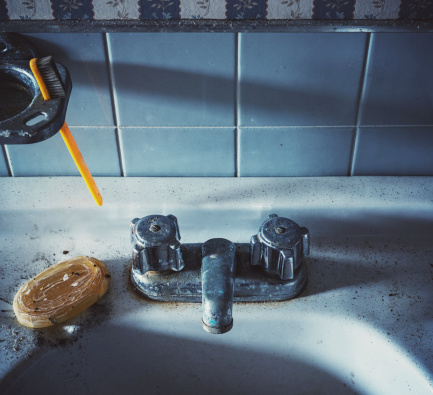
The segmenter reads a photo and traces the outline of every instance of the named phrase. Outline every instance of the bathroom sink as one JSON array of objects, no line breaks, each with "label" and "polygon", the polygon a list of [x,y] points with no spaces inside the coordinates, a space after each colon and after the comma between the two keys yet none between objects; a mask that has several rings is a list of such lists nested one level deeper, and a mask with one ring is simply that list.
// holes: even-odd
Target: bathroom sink
[{"label": "bathroom sink", "polygon": [[[95,207],[77,178],[1,180],[0,276],[4,285],[0,290],[1,323],[0,328],[0,392],[8,394],[65,393],[147,393],[151,394],[200,393],[268,394],[277,392],[300,394],[428,394],[433,392],[433,290],[431,283],[433,276],[433,189],[430,178],[271,179],[188,179],[176,180],[146,179],[97,179],[105,203],[102,208]],[[234,327],[224,335],[212,335],[201,329],[201,304],[158,302],[147,300],[135,293],[129,282],[132,252],[129,239],[130,219],[151,214],[176,214],[183,242],[202,242],[214,237],[223,237],[236,242],[248,242],[268,214],[275,212],[305,224],[311,233],[311,254],[306,263],[309,275],[307,287],[299,297],[289,301],[265,303],[235,303],[233,310]],[[91,255],[105,262],[112,275],[109,290],[103,298],[83,314],[59,326],[34,331],[21,326],[15,320],[10,303],[21,284],[51,264],[76,255]]]},{"label": "bathroom sink", "polygon": [[[10,393],[60,393],[64,394],[97,393],[117,394],[122,393],[230,393],[243,394],[284,392],[301,394],[338,393],[403,393],[407,390],[417,394],[427,393],[431,389],[425,376],[402,351],[377,331],[359,322],[302,311],[294,306],[292,313],[284,306],[259,307],[257,313],[243,305],[237,308],[236,330],[226,336],[211,337],[202,330],[196,317],[200,317],[200,309],[180,307],[177,311],[171,306],[163,310],[167,318],[156,312],[129,312],[121,322],[108,322],[97,329],[81,332],[78,339],[64,345],[58,340],[14,369]],[[65,331],[80,331],[78,322],[76,326],[63,327]],[[284,317],[279,316],[278,309],[286,310]],[[251,317],[260,313],[260,321]]]}]

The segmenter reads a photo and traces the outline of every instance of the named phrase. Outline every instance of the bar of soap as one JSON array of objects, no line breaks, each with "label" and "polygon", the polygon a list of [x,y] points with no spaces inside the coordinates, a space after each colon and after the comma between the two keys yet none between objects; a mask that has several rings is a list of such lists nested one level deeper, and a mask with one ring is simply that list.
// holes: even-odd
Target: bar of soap
[{"label": "bar of soap", "polygon": [[20,324],[33,328],[44,328],[64,321],[84,311],[104,295],[108,287],[110,276],[109,272],[104,263],[94,258],[83,256],[79,256],[61,262],[50,267],[22,286],[14,297],[13,308],[16,316]]}]

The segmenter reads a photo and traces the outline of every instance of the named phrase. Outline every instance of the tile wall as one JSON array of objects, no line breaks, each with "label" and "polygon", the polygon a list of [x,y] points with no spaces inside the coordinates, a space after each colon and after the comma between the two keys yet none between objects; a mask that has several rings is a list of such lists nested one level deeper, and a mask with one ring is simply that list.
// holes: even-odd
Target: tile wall
[{"label": "tile wall", "polygon": [[[38,48],[41,56],[50,55],[67,66],[72,76],[73,88],[66,119],[93,175],[98,176],[339,176],[362,175],[433,175],[433,34],[274,34],[147,33],[143,34],[56,34],[26,34]],[[79,175],[60,135],[37,144],[2,146],[0,152],[0,176],[42,176]]]}]

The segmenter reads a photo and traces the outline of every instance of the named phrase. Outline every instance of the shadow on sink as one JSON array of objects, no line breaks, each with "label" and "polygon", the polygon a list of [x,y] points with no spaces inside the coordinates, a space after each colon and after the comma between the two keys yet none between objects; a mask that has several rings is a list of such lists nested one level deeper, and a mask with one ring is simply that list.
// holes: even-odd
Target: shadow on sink
[{"label": "shadow on sink", "polygon": [[[160,315],[159,308],[141,315],[131,312],[118,324],[107,322],[97,326],[82,329],[80,335],[70,341],[43,344],[31,355],[8,372],[0,385],[0,392],[6,394],[89,394],[93,393],[116,394],[124,393],[131,394],[141,393],[156,394],[191,393],[266,394],[279,392],[301,394],[339,394],[428,393],[431,389],[425,374],[405,353],[373,328],[343,316],[336,317],[314,314],[294,308],[291,314],[279,314],[275,309],[261,310],[260,320],[255,319],[248,308],[241,308],[237,315],[237,330],[221,336],[211,336],[202,330],[188,307],[183,314],[175,310],[170,314]],[[74,324],[56,330],[73,331]]]},{"label": "shadow on sink", "polygon": [[351,394],[356,392],[348,384],[321,369],[294,358],[232,347],[219,343],[212,344],[205,342],[157,334],[136,329],[111,326],[106,328],[101,327],[99,335],[74,344],[74,348],[70,346],[61,347],[37,353],[19,365],[7,375],[0,385],[0,392],[7,394],[32,394],[36,393],[69,394],[85,393],[126,394],[144,393],[152,394],[195,393],[264,394],[280,392],[301,394],[306,393],[321,393],[325,387],[327,392],[337,394]]}]

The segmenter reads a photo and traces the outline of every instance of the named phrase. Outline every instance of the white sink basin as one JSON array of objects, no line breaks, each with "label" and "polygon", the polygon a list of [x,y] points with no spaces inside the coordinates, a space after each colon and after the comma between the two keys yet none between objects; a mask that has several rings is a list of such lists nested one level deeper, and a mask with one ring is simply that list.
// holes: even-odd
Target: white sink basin
[{"label": "white sink basin", "polygon": [[402,350],[372,328],[355,321],[327,317],[294,308],[294,314],[286,310],[286,317],[277,319],[278,309],[274,305],[269,311],[259,307],[260,321],[252,319],[252,310],[243,306],[237,309],[235,330],[225,336],[213,337],[203,332],[199,324],[200,309],[187,309],[181,312],[166,312],[167,319],[156,313],[130,312],[120,325],[108,323],[94,330],[88,330],[70,345],[62,346],[55,341],[53,349],[47,348],[15,368],[10,393],[59,393],[66,394],[89,393],[118,394],[123,393],[204,393],[265,394],[278,392],[304,394],[333,393],[399,394],[411,391],[416,394],[427,394],[431,389],[425,374],[417,368]]},{"label": "white sink basin", "polygon": [[[1,323],[0,328],[0,393],[13,394],[53,393],[156,394],[191,393],[268,394],[278,392],[300,394],[431,394],[433,379],[433,290],[432,286],[433,212],[431,178],[270,179],[162,179],[97,179],[105,201],[102,209],[93,206],[78,178],[0,180],[0,197],[4,203],[0,212],[0,276],[3,285],[0,290]],[[136,295],[129,286],[128,271],[130,265],[129,220],[151,214],[176,214],[183,242],[202,242],[213,237],[224,237],[236,242],[248,242],[266,216],[275,212],[309,228],[311,235],[311,257],[307,262],[310,283],[300,297],[287,302],[234,304],[234,328],[225,335],[212,335],[201,329],[201,305],[151,302]],[[105,262],[113,276],[109,291],[104,298],[82,315],[61,326],[35,331],[18,325],[9,304],[20,285],[46,267],[65,258],[78,255],[91,255]]]}]

